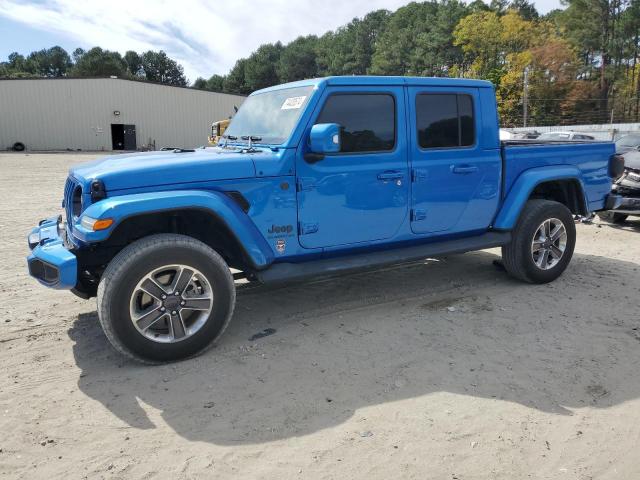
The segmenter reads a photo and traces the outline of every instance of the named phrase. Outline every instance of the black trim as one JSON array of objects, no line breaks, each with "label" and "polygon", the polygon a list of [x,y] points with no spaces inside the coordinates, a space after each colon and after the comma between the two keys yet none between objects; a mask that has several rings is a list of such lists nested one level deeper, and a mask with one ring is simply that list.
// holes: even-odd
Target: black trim
[{"label": "black trim", "polygon": [[53,285],[59,282],[60,277],[60,273],[57,267],[37,258],[35,258],[28,262],[28,269],[30,275],[48,285]]},{"label": "black trim", "polygon": [[224,192],[227,196],[231,198],[244,212],[244,213],[248,213],[250,208],[250,204],[244,196],[238,191],[228,191]]},{"label": "black trim", "polygon": [[625,163],[623,155],[617,154],[611,156],[609,163],[609,175],[612,179],[616,180],[622,176],[624,172],[625,168]]},{"label": "black trim", "polygon": [[511,241],[511,234],[507,232],[489,232],[477,236],[439,242],[435,242],[414,246],[364,253],[356,253],[351,255],[299,263],[277,263],[265,270],[256,273],[258,280],[264,283],[279,283],[321,276],[332,276],[357,271],[377,268],[389,265],[422,260],[427,257],[431,257],[496,247],[505,245]]},{"label": "black trim", "polygon": [[303,155],[303,157],[306,163],[313,164],[318,162],[324,159],[325,158],[325,154],[316,153],[312,152],[308,152]]},{"label": "black trim", "polygon": [[102,180],[98,179],[91,182],[90,189],[90,196],[92,203],[105,199],[107,196],[105,186]]}]

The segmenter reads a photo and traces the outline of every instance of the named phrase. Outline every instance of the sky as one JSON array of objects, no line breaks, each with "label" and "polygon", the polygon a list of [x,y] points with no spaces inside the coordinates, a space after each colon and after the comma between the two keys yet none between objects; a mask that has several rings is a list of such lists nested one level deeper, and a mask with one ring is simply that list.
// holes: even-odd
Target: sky
[{"label": "sky", "polygon": [[[0,59],[5,60],[10,53],[16,51],[22,54],[56,45],[63,47],[70,53],[77,47],[88,48],[99,46],[105,49],[118,51],[123,54],[127,51],[163,50],[182,65],[189,80],[193,81],[199,76],[207,78],[214,74],[226,74],[238,59],[247,56],[261,44],[279,41],[286,43],[301,35],[323,34],[373,10],[384,8],[392,11],[410,2],[406,0],[242,0],[221,1],[209,0],[182,0],[178,1],[158,0],[0,0]],[[560,0],[535,0],[536,7],[542,14],[560,6]]]}]

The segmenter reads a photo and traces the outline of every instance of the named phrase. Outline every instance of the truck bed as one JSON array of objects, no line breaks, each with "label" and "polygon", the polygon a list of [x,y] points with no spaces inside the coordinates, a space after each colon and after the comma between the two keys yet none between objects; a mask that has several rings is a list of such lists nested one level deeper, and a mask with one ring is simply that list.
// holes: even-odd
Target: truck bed
[{"label": "truck bed", "polygon": [[615,145],[611,142],[587,141],[555,141],[545,142],[521,139],[523,140],[510,140],[501,142],[501,147],[503,163],[503,197],[508,196],[516,180],[524,171],[536,168],[555,166],[572,167],[578,170],[585,196],[590,200],[587,206],[590,211],[603,208],[606,196],[610,192],[611,180],[608,176],[608,162],[602,162],[603,158],[610,158],[615,152]]}]

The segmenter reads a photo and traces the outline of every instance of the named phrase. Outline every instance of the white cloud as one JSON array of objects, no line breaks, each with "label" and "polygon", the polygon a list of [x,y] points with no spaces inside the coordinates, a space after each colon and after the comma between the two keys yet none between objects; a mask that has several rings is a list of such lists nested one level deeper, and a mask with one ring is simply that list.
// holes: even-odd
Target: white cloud
[{"label": "white cloud", "polygon": [[215,73],[223,74],[228,72],[238,58],[245,57],[263,43],[280,41],[286,43],[301,35],[320,34],[342,25],[375,9],[385,8],[393,11],[409,0],[324,0],[320,2],[312,0],[234,0],[227,2],[192,0],[171,1],[145,0],[111,0],[107,2],[92,0],[46,0],[42,1],[0,0],[0,15],[40,30],[61,34],[76,40],[82,45],[97,46],[123,53],[127,50],[145,51],[149,49],[162,50],[182,64],[188,77],[193,80],[198,76],[207,77]]}]

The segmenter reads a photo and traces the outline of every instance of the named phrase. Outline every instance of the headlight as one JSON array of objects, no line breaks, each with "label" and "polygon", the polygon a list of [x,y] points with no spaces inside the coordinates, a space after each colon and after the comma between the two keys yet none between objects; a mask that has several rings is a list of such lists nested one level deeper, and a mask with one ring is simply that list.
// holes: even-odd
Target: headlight
[{"label": "headlight", "polygon": [[81,219],[81,226],[87,230],[94,231],[104,230],[110,227],[113,223],[113,219],[108,218],[106,219],[97,219],[84,215]]},{"label": "headlight", "polygon": [[38,244],[40,240],[40,236],[39,232],[33,232],[35,233],[30,233],[28,236],[28,243],[31,248],[33,248]]}]

